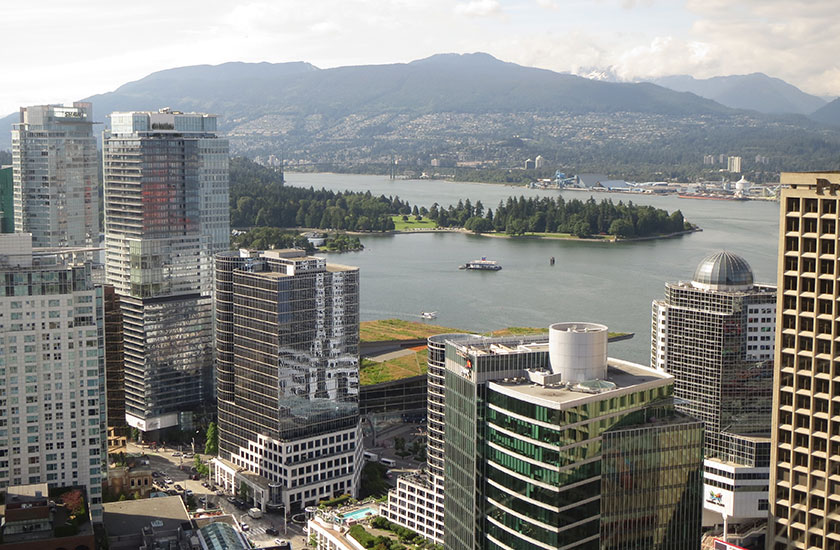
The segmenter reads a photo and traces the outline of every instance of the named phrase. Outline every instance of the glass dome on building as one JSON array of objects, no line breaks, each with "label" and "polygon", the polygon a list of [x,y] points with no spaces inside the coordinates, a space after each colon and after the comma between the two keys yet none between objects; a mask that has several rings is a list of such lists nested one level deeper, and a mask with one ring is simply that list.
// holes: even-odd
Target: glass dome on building
[{"label": "glass dome on building", "polygon": [[692,283],[693,287],[710,290],[724,290],[729,291],[746,290],[752,287],[754,283],[753,271],[745,259],[735,254],[723,251],[711,255],[702,260],[695,271]]}]

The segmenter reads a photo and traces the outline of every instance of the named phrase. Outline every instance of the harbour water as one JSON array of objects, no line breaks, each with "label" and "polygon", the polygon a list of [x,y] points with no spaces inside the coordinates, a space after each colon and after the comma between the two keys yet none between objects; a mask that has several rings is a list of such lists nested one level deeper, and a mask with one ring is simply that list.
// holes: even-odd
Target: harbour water
[{"label": "harbour water", "polygon": [[[605,323],[612,330],[636,333],[633,339],[611,345],[610,355],[649,364],[651,300],[663,297],[665,281],[690,280],[697,265],[706,255],[725,249],[743,256],[752,266],[756,281],[775,283],[777,257],[779,204],[761,201],[712,201],[596,193],[595,199],[628,200],[673,211],[680,208],[686,219],[702,227],[703,231],[668,239],[612,243],[526,239],[503,239],[451,233],[429,233],[363,236],[364,251],[329,255],[329,261],[361,267],[361,320],[392,318],[420,320],[420,311],[438,311],[438,318],[431,323],[467,330],[486,331],[511,326],[544,326],[557,321],[589,321]],[[370,191],[376,195],[395,195],[418,206],[449,205],[468,198],[493,209],[509,196],[558,196],[559,191],[527,189],[509,186],[408,180],[391,181],[384,176],[288,173],[287,185],[338,190]],[[499,262],[504,268],[499,272],[459,271],[458,266],[483,256]],[[563,191],[563,198],[588,200],[590,193]],[[553,267],[549,261],[552,256],[557,260]]]}]

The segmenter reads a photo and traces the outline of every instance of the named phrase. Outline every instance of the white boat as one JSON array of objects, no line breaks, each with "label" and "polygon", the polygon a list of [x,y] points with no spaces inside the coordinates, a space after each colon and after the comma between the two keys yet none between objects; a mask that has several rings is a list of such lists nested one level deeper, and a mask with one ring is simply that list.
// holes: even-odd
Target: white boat
[{"label": "white boat", "polygon": [[459,267],[459,269],[466,270],[474,270],[497,271],[502,269],[498,262],[493,260],[487,260],[486,257],[483,257],[479,260],[474,260],[469,262]]},{"label": "white boat", "polygon": [[425,312],[421,312],[421,318],[429,320],[435,319],[437,316],[437,312],[427,312],[423,311]]}]

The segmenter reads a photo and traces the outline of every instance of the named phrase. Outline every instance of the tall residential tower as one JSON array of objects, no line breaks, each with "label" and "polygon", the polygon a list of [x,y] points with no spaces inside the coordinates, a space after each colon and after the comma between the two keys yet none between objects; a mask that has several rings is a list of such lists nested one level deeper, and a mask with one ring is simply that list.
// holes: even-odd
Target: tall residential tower
[{"label": "tall residential tower", "polygon": [[102,521],[102,484],[107,475],[107,455],[102,287],[93,284],[90,263],[84,261],[85,249],[68,249],[44,251],[33,249],[30,234],[0,234],[0,390],[0,487],[45,483],[51,486],[86,485],[94,521]]},{"label": "tall residential tower", "polygon": [[216,330],[218,402],[219,457],[212,462],[217,483],[232,491],[245,485],[254,505],[296,512],[323,499],[347,493],[356,495],[361,471],[362,444],[358,406],[359,384],[359,268],[327,264],[323,258],[308,256],[301,250],[289,249],[260,252],[241,251],[221,253],[216,256]]},{"label": "tall residential tower", "polygon": [[190,427],[194,410],[210,411],[214,406],[212,270],[212,255],[229,247],[229,224],[228,141],[216,137],[216,115],[177,112],[166,109],[159,112],[128,112],[111,114],[111,130],[105,132],[103,142],[106,266],[107,280],[119,296],[123,317],[125,406],[127,423],[145,432],[176,426]]},{"label": "tall residential tower", "polygon": [[12,142],[14,193],[14,227],[19,232],[31,233],[33,247],[94,246],[99,244],[98,156],[97,145],[93,133],[92,109],[89,103],[78,102],[71,106],[43,105],[20,108],[20,122],[13,125]]},{"label": "tall residential tower", "polygon": [[778,275],[778,329],[776,343],[776,372],[773,395],[773,449],[771,457],[771,523],[767,537],[769,550],[807,549],[840,550],[840,347],[840,294],[838,250],[838,227],[840,223],[840,172],[816,172],[812,173],[782,173],[781,183],[790,186],[782,191]]}]

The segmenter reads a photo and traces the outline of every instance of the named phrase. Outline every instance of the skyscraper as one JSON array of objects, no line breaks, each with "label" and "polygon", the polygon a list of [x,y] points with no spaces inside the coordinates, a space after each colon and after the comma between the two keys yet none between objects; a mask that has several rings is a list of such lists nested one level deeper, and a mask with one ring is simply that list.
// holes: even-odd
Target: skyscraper
[{"label": "skyscraper", "polygon": [[115,287],[123,312],[125,405],[127,424],[146,432],[177,426],[190,428],[194,411],[214,407],[212,283],[212,254],[229,247],[229,225],[228,142],[216,136],[216,115],[163,110],[159,112],[127,112],[111,114],[111,129],[103,135],[106,267],[107,281]]},{"label": "skyscraper", "polygon": [[447,342],[463,339],[474,339],[475,335],[456,333],[430,336],[427,341],[428,355],[427,368],[427,466],[426,471],[399,476],[396,487],[389,491],[387,503],[380,508],[381,515],[398,524],[416,531],[435,543],[442,544],[444,540],[444,497],[445,491],[444,472],[445,424],[445,351]]},{"label": "skyscraper", "polygon": [[81,484],[87,487],[93,519],[101,522],[102,484],[107,474],[107,459],[102,288],[93,284],[90,263],[75,260],[84,254],[75,249],[45,252],[33,249],[31,234],[0,234],[0,277],[3,287],[0,297],[0,486],[48,483],[51,487]]},{"label": "skyscraper", "polygon": [[446,342],[445,363],[446,410],[445,415],[445,546],[447,550],[506,549],[617,549],[687,550],[700,547],[702,447],[702,423],[673,410],[673,377],[640,365],[607,357],[607,327],[591,323],[557,323],[550,327],[548,336],[461,339]]},{"label": "skyscraper", "polygon": [[239,251],[216,254],[216,288],[219,457],[212,462],[217,483],[234,492],[244,485],[253,503],[263,508],[282,507],[293,513],[327,498],[357,492],[363,452],[358,407],[359,381],[359,283],[358,268],[327,264],[325,260],[295,249],[258,252]]},{"label": "skyscraper", "polygon": [[678,410],[705,422],[704,504],[707,509],[722,515],[725,522],[753,524],[756,518],[766,518],[768,506],[773,360],[776,314],[776,287],[771,285],[756,284],[749,264],[740,256],[727,252],[718,252],[700,261],[691,281],[667,282],[665,300],[654,300],[651,340],[651,365],[674,376],[674,391]]},{"label": "skyscraper", "polygon": [[773,406],[773,449],[771,461],[771,520],[767,548],[773,550],[800,549],[840,550],[840,421],[840,353],[837,348],[840,337],[840,294],[838,254],[838,203],[840,199],[840,172],[814,172],[810,173],[782,173],[781,183],[790,186],[782,191],[779,245],[778,284],[778,317]]},{"label": "skyscraper", "polygon": [[92,109],[89,103],[76,102],[71,106],[45,105],[26,107],[20,109],[20,122],[13,126],[12,141],[14,191],[14,226],[17,231],[31,233],[34,247],[90,246],[99,244],[98,160],[97,146],[93,133]]}]

